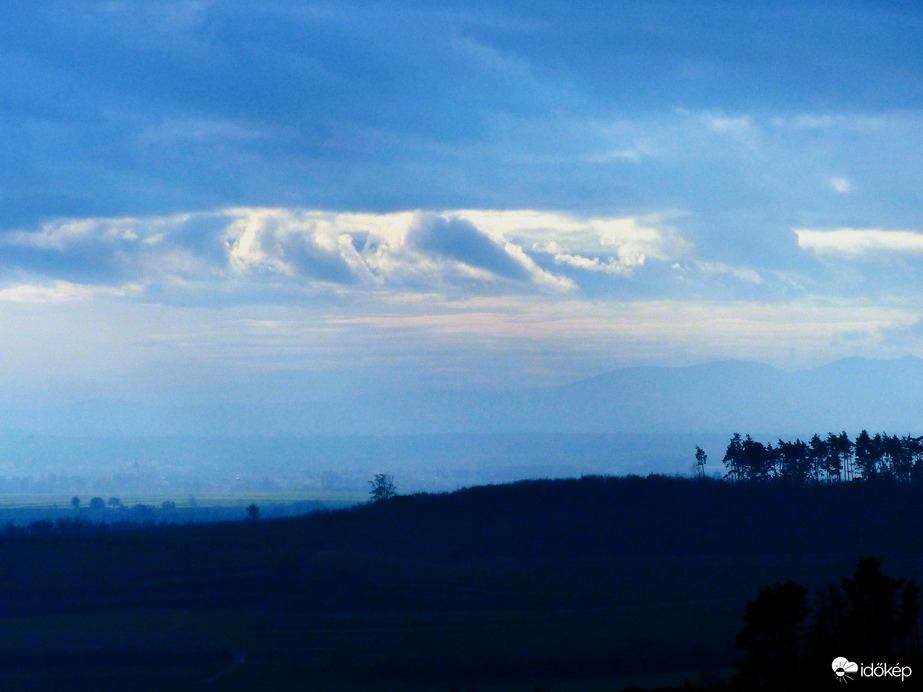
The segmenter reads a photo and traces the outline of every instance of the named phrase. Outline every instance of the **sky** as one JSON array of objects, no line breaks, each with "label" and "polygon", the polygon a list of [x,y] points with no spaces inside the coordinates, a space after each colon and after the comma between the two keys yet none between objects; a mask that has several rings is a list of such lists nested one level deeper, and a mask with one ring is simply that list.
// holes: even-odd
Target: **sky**
[{"label": "sky", "polygon": [[273,402],[424,388],[473,390],[552,386],[632,365],[684,365],[742,358],[796,370],[849,356],[892,358],[923,353],[923,5],[895,0],[812,2],[466,0],[462,2],[364,1],[11,0],[0,9],[0,405],[40,406],[97,398],[152,402]]}]

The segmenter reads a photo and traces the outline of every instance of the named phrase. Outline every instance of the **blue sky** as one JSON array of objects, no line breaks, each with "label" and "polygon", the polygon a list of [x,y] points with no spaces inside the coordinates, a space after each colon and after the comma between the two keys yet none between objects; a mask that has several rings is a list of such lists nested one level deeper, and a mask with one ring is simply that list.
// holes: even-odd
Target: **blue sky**
[{"label": "blue sky", "polygon": [[38,404],[101,397],[154,401],[278,401],[414,387],[463,388],[553,385],[625,365],[694,363],[739,357],[797,369],[848,356],[923,355],[923,8],[912,2],[455,2],[13,1],[0,9],[0,401]]}]

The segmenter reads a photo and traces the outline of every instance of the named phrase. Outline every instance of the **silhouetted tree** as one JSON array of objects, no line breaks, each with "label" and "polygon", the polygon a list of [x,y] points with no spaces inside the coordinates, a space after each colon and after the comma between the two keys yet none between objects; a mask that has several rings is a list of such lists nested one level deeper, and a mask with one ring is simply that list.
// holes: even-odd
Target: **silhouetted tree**
[{"label": "silhouetted tree", "polygon": [[255,504],[250,504],[247,508],[247,520],[254,523],[258,520],[260,515],[260,511],[259,507]]},{"label": "silhouetted tree", "polygon": [[[815,433],[807,444],[797,438],[794,443],[779,439],[777,446],[754,441],[749,434],[742,440],[739,433],[734,433],[729,442],[723,461],[727,469],[724,479],[757,482],[774,479],[821,482],[851,481],[860,477],[865,480],[885,479],[906,483],[923,482],[923,437],[901,436],[879,433],[873,438],[863,429],[853,443],[845,430],[839,433],[829,432],[824,439]],[[696,475],[701,477],[704,473],[704,451],[697,447]]]},{"label": "silhouetted tree", "polygon": [[696,471],[696,477],[701,478],[705,478],[705,469],[707,461],[707,455],[703,449],[699,446],[696,446],[696,451],[695,455],[696,461],[695,467]]},{"label": "silhouetted tree", "polygon": [[854,578],[842,578],[842,589],[846,597],[847,605],[845,634],[850,655],[869,660],[886,660],[894,652],[894,648],[906,640],[916,625],[919,608],[918,598],[919,590],[914,582],[886,576],[881,571],[882,560],[878,558],[861,558]]},{"label": "silhouetted tree", "polygon": [[70,503],[75,510],[78,510],[80,506],[81,502],[79,497],[77,496],[73,496],[70,501]]},{"label": "silhouetted tree", "polygon": [[914,468],[919,462],[920,455],[923,450],[922,438],[906,435],[900,439],[900,453],[896,463],[893,466],[893,474],[896,480],[903,482],[910,482],[914,475]]},{"label": "silhouetted tree", "polygon": [[872,440],[872,448],[874,451],[874,473],[875,477],[881,477],[885,475],[885,467],[886,465],[884,460],[885,452],[884,441],[881,433],[876,433],[875,437]]},{"label": "silhouetted tree", "polygon": [[105,508],[105,504],[104,500],[100,497],[95,497],[90,500],[89,507],[92,511],[101,511]]},{"label": "silhouetted tree", "polygon": [[394,483],[393,476],[386,474],[375,474],[374,479],[369,482],[370,488],[370,497],[373,502],[381,502],[389,500],[397,494],[396,487]]},{"label": "silhouetted tree", "polygon": [[911,455],[911,466],[909,479],[911,482],[923,480],[923,437],[910,438],[909,444]]},{"label": "silhouetted tree", "polygon": [[853,444],[850,440],[847,433],[844,431],[839,434],[829,433],[826,441],[827,453],[825,472],[828,480],[838,481],[843,479],[844,475],[848,481],[851,477],[851,469],[850,464],[853,448]]},{"label": "silhouetted tree", "polygon": [[50,534],[54,528],[54,524],[51,520],[45,519],[39,519],[41,520],[36,520],[29,523],[28,528],[29,532],[33,535],[40,536]]},{"label": "silhouetted tree", "polygon": [[744,463],[745,480],[761,482],[771,478],[772,465],[771,467],[771,449],[769,449],[761,443],[753,440],[748,434],[742,444]]},{"label": "silhouetted tree", "polygon": [[136,518],[143,521],[152,520],[154,516],[153,508],[150,505],[139,503],[132,506],[131,511]]},{"label": "silhouetted tree", "polygon": [[797,438],[794,442],[785,442],[780,439],[776,448],[776,452],[778,463],[778,469],[777,476],[788,481],[801,482],[811,479],[811,470],[808,455],[808,447],[806,443]]},{"label": "silhouetted tree", "polygon": [[818,603],[814,613],[813,623],[810,630],[808,646],[808,657],[814,660],[822,660],[831,659],[843,650],[843,640],[846,628],[845,621],[847,609],[846,600],[842,591],[836,584],[829,584],[826,589],[817,593]]},{"label": "silhouetted tree", "polygon": [[744,619],[746,626],[736,640],[737,645],[746,654],[740,665],[741,674],[752,688],[780,689],[798,676],[805,632],[804,622],[810,611],[807,601],[807,592],[802,585],[789,581],[784,584],[762,590],[755,601],[748,602]]},{"label": "silhouetted tree", "polygon": [[739,433],[734,433],[729,442],[723,462],[728,470],[724,477],[738,481],[746,479],[745,461],[743,445]]},{"label": "silhouetted tree", "polygon": [[912,578],[904,588],[901,594],[899,613],[896,631],[898,635],[918,657],[921,652],[921,648],[919,624],[920,600],[920,588]]},{"label": "silhouetted tree", "polygon": [[804,587],[791,582],[762,590],[756,600],[747,604],[744,620],[746,625],[735,642],[745,655],[738,665],[744,689],[786,689],[794,679],[819,674],[817,660],[828,661],[848,651],[851,660],[870,661],[887,661],[895,655],[902,656],[919,653],[919,589],[913,580],[895,579],[881,573],[881,559],[864,557],[859,560],[856,574],[851,578],[843,578],[840,585],[831,584],[817,595],[817,606],[808,620],[811,610]]},{"label": "silhouetted tree", "polygon": [[811,474],[815,482],[820,482],[821,471],[825,470],[827,454],[828,454],[827,443],[816,434],[814,434],[809,442],[808,453],[808,457]]},{"label": "silhouetted tree", "polygon": [[[854,446],[855,454],[855,465],[859,470],[863,479],[872,480],[878,475],[878,465],[880,456],[878,448],[879,446],[869,435],[867,430],[863,429],[856,438]],[[876,435],[876,439],[880,441],[880,437]]]},{"label": "silhouetted tree", "polygon": [[901,459],[903,452],[901,442],[898,436],[885,433],[882,436],[882,466],[881,473],[883,477],[892,480],[898,477],[897,473],[902,465]]}]

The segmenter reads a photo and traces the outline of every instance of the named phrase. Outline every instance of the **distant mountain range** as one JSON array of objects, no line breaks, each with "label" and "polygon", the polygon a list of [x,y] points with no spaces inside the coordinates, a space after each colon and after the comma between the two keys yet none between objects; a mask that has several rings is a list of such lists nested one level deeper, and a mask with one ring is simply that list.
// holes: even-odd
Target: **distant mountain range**
[{"label": "distant mountain range", "polygon": [[734,361],[708,363],[685,367],[636,367],[620,369],[562,386],[497,393],[416,391],[309,402],[287,405],[225,404],[184,407],[113,401],[88,401],[51,409],[3,411],[0,432],[74,435],[170,434],[177,435],[336,435],[421,434],[450,432],[664,433],[733,432],[782,437],[843,430],[923,433],[923,359],[907,357],[894,360],[844,359],[819,368],[790,372],[758,363]]},{"label": "distant mountain range", "polygon": [[900,432],[923,430],[923,360],[913,357],[887,361],[855,358],[841,360],[815,369],[791,372],[756,363],[729,361],[679,368],[647,367],[618,370],[557,389],[559,410],[567,412],[566,422],[573,429],[583,429],[644,432],[738,431],[742,433],[790,435],[864,428]]}]

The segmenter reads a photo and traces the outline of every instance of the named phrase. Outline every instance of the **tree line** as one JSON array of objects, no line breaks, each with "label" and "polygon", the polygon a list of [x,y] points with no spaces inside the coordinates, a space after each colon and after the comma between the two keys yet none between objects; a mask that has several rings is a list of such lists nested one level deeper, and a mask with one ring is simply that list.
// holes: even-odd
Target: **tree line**
[{"label": "tree line", "polygon": [[[739,677],[737,681],[741,689],[783,689],[796,680],[818,687],[833,680],[848,682],[858,674],[857,661],[876,662],[878,666],[897,664],[905,676],[919,669],[921,650],[919,625],[920,589],[914,579],[892,578],[881,572],[882,558],[860,557],[855,577],[841,579],[841,585],[831,584],[812,599],[806,587],[791,581],[762,590],[756,599],[747,604],[744,620],[747,625],[735,640],[745,657],[738,663]],[[849,659],[838,658],[848,653]]]},{"label": "tree line", "polygon": [[[864,428],[853,441],[846,432],[830,433],[825,437],[815,434],[809,440],[779,441],[775,445],[754,440],[748,435],[742,439],[740,433],[734,433],[729,442],[723,461],[727,471],[724,478],[735,481],[756,482],[779,480],[800,483],[831,483],[856,480],[887,480],[906,483],[923,481],[923,437],[893,435],[886,433],[876,433],[873,437]],[[698,475],[703,476],[707,457],[701,447],[696,447],[696,467]]]}]

